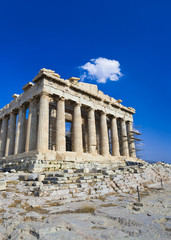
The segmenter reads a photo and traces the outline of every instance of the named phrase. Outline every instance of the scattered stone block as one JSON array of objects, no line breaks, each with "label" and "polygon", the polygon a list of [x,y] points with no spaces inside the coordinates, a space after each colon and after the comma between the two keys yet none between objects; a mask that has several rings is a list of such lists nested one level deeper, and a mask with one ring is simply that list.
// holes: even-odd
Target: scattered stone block
[{"label": "scattered stone block", "polygon": [[0,191],[5,190],[6,190],[6,183],[5,179],[0,179]]},{"label": "scattered stone block", "polygon": [[134,205],[132,209],[136,211],[140,211],[140,208],[139,208],[135,206]]},{"label": "scattered stone block", "polygon": [[89,168],[84,168],[84,173],[89,173],[90,172]]},{"label": "scattered stone block", "polygon": [[143,207],[143,203],[139,202],[134,202],[134,206],[141,207]]},{"label": "scattered stone block", "polygon": [[35,182],[31,185],[36,187],[40,186],[40,182]]},{"label": "scattered stone block", "polygon": [[41,191],[34,191],[34,196],[37,197],[42,197],[43,196],[43,192]]},{"label": "scattered stone block", "polygon": [[19,175],[19,180],[24,181],[28,181],[28,175]]},{"label": "scattered stone block", "polygon": [[45,175],[41,174],[43,175],[39,175],[38,177],[38,181],[41,182],[45,179]]},{"label": "scattered stone block", "polygon": [[79,173],[84,173],[84,169],[78,169],[74,172]]},{"label": "scattered stone block", "polygon": [[64,170],[64,173],[69,173],[70,174],[74,173],[74,170],[72,169],[68,169]]},{"label": "scattered stone block", "polygon": [[38,180],[38,174],[37,173],[33,173],[28,176],[28,181],[33,181]]}]

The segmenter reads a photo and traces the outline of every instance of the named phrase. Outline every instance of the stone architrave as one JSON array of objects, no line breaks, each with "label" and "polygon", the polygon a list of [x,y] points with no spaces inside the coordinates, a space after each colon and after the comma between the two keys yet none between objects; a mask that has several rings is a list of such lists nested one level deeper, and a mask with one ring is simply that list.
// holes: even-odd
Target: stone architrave
[{"label": "stone architrave", "polygon": [[29,113],[27,126],[26,141],[25,151],[27,152],[29,151],[36,150],[37,140],[37,117],[38,119],[37,112],[37,101],[36,99],[32,99],[30,102],[29,107]]},{"label": "stone architrave", "polygon": [[66,148],[65,131],[65,100],[62,98],[60,98],[57,102],[57,109],[56,126],[56,151],[63,152],[65,152]]},{"label": "stone architrave", "polygon": [[129,145],[130,157],[134,157],[135,159],[136,155],[135,146],[134,135],[132,131],[133,131],[132,122],[129,121],[128,124],[128,132],[129,142],[128,140]]},{"label": "stone architrave", "polygon": [[119,142],[118,131],[117,125],[117,121],[116,117],[113,116],[111,120],[111,132],[112,148],[112,155],[115,156],[120,156]]},{"label": "stone architrave", "polygon": [[95,145],[97,145],[96,140],[96,130],[95,117],[95,113],[93,109],[91,107],[88,112],[88,139],[89,153],[97,153],[97,148],[96,150],[97,146]]},{"label": "stone architrave", "polygon": [[46,151],[48,150],[49,138],[49,95],[46,93],[44,91],[40,97],[40,101],[39,116],[38,128],[37,143],[37,150],[40,151]]},{"label": "stone architrave", "polygon": [[81,111],[81,107],[79,103],[76,103],[75,107],[74,105],[73,121],[73,151],[76,152],[81,152],[79,153],[83,152],[83,148],[82,133],[82,124]]},{"label": "stone architrave", "polygon": [[16,154],[21,153],[25,151],[25,143],[26,131],[25,127],[26,129],[26,109],[25,105],[24,105],[19,108],[19,110],[18,119],[16,135],[15,143],[15,147],[14,154]]},{"label": "stone architrave", "polygon": [[101,138],[101,153],[104,157],[105,156],[109,155],[109,142],[108,131],[107,122],[106,115],[103,111],[101,114],[100,124]]},{"label": "stone architrave", "polygon": [[6,143],[7,139],[8,124],[8,119],[9,118],[5,117],[2,119],[1,134],[1,154],[0,152],[1,157],[5,156]]},{"label": "stone architrave", "polygon": [[9,121],[8,132],[6,147],[5,156],[12,155],[14,154],[15,140],[16,123],[16,114],[13,112],[11,112]]},{"label": "stone architrave", "polygon": [[129,156],[129,155],[128,140],[126,127],[126,123],[124,119],[121,119],[121,133],[122,147],[122,156]]}]

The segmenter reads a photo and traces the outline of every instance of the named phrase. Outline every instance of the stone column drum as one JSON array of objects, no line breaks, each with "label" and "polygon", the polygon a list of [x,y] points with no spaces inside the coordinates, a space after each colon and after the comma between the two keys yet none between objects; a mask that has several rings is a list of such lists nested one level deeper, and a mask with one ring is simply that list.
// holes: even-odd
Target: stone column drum
[{"label": "stone column drum", "polygon": [[15,140],[16,124],[16,114],[12,112],[10,115],[8,130],[8,135],[7,139],[6,148],[5,156],[12,155],[14,154]]},{"label": "stone column drum", "polygon": [[[1,142],[2,144],[1,133],[2,123],[2,119],[0,119],[0,154],[1,154]],[[0,156],[1,156],[1,155],[0,155]]]},{"label": "stone column drum", "polygon": [[19,108],[18,121],[16,135],[15,143],[15,147],[14,154],[16,154],[21,153],[25,151],[25,139],[26,133],[25,129],[26,119],[26,109],[25,105],[24,105]]},{"label": "stone column drum", "polygon": [[7,139],[8,122],[8,118],[6,117],[5,116],[2,120],[1,133],[1,147],[0,151],[1,149],[0,155],[1,157],[5,156],[6,143]]},{"label": "stone column drum", "polygon": [[56,151],[63,152],[65,152],[66,148],[65,133],[65,102],[63,98],[60,98],[57,102],[57,110],[56,127]]},{"label": "stone column drum", "polygon": [[136,158],[135,143],[134,138],[134,134],[131,132],[133,131],[132,122],[129,121],[128,124],[128,132],[129,142],[128,140],[129,146],[130,156]]},{"label": "stone column drum", "polygon": [[82,123],[81,112],[81,108],[80,104],[76,103],[75,108],[74,106],[73,121],[73,151],[78,152],[83,152],[82,134]]},{"label": "stone column drum", "polygon": [[36,150],[37,140],[37,101],[36,99],[32,99],[30,102],[29,107],[29,113],[27,126],[26,141],[25,151],[27,152],[32,150]]},{"label": "stone column drum", "polygon": [[113,116],[111,120],[111,132],[112,148],[112,155],[115,156],[120,156],[119,143],[118,132],[117,123],[117,119]]},{"label": "stone column drum", "polygon": [[100,126],[101,136],[101,154],[104,156],[109,155],[109,142],[108,133],[107,122],[106,115],[103,111],[101,114]]},{"label": "stone column drum", "polygon": [[49,136],[49,97],[47,93],[43,92],[41,96],[40,95],[40,100],[39,117],[38,127],[37,144],[37,150],[43,152],[48,150]]},{"label": "stone column drum", "polygon": [[121,153],[122,151],[122,156],[129,156],[129,155],[128,140],[126,127],[126,123],[124,119],[121,119],[121,134],[122,146]]},{"label": "stone column drum", "polygon": [[89,149],[89,153],[97,153],[96,144],[96,132],[95,117],[95,113],[93,109],[91,107],[88,112],[88,141]]}]

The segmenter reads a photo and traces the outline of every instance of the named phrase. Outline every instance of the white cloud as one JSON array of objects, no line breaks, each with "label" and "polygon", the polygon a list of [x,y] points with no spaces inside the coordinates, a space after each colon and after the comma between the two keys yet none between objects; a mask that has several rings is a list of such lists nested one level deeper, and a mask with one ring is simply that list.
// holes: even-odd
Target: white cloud
[{"label": "white cloud", "polygon": [[114,81],[118,81],[119,79],[122,75],[120,68],[120,64],[119,62],[115,60],[112,60],[105,58],[100,57],[96,59],[92,59],[84,65],[80,67],[83,71],[83,72],[80,77],[82,82],[86,78],[93,80],[95,80],[99,83],[105,83],[108,81],[106,80]]}]

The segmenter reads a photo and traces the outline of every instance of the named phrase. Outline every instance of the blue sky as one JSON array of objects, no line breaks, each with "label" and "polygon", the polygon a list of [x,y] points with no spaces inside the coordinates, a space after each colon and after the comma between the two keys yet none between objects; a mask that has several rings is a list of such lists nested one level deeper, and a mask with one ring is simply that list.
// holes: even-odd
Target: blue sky
[{"label": "blue sky", "polygon": [[[75,76],[79,77],[81,73],[79,66],[83,66],[92,59],[96,59],[100,57],[118,61],[120,65],[122,75],[117,82],[108,80],[104,83],[98,83],[99,89],[116,99],[122,99],[124,105],[133,107],[137,110],[134,117],[135,125],[140,126],[143,134],[142,136],[144,143],[144,155],[146,160],[171,162],[171,73],[171,1],[167,0],[158,1],[147,0],[141,1],[113,0],[59,1],[35,1],[14,1],[1,1],[0,10],[0,66],[1,80],[0,94],[1,98],[0,105],[0,109],[12,99],[12,93],[21,93],[23,85],[32,80],[42,67],[53,69],[64,78]],[[96,83],[97,78],[92,81],[89,79],[84,79],[85,82]]]}]

